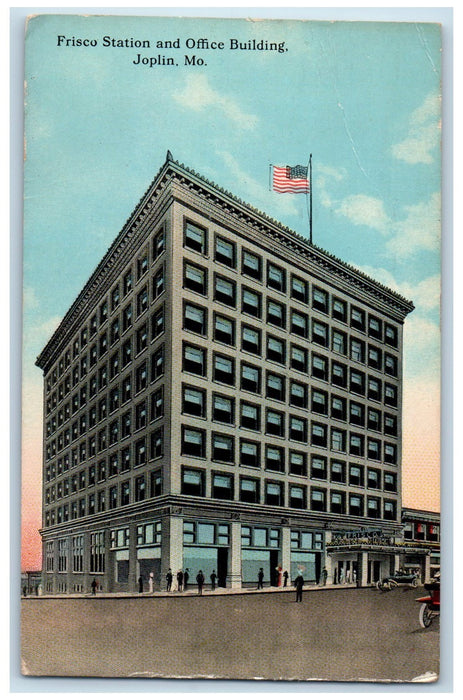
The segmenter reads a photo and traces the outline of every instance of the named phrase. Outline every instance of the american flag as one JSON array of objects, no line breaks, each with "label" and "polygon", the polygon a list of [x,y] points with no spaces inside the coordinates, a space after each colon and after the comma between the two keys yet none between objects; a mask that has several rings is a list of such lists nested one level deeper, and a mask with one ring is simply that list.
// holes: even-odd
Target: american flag
[{"label": "american flag", "polygon": [[281,167],[277,166],[273,166],[273,190],[282,193],[309,193],[310,185],[308,178],[308,166],[297,165],[295,166],[287,166]]}]

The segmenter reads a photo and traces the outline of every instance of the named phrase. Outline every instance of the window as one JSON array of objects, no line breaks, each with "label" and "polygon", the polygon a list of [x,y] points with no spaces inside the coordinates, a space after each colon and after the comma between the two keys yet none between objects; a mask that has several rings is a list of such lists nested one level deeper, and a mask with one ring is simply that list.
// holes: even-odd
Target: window
[{"label": "window", "polygon": [[[135,429],[138,430],[145,427],[147,423],[147,410],[146,399],[136,405],[135,410]],[[162,396],[161,394],[160,399],[161,406],[160,410],[162,411]],[[156,401],[154,401],[154,406],[156,411]]]},{"label": "window", "polygon": [[362,396],[365,392],[365,376],[362,372],[358,372],[351,369],[350,372],[350,389],[353,393],[362,394]]},{"label": "window", "polygon": [[130,268],[125,274],[123,278],[123,295],[125,296],[132,290],[133,286],[132,270]]},{"label": "window", "polygon": [[83,535],[72,536],[72,560],[73,564],[72,569],[75,572],[83,572]]},{"label": "window", "polygon": [[229,462],[234,462],[234,438],[225,435],[217,434],[212,434],[212,461]]},{"label": "window", "polygon": [[135,502],[139,502],[144,500],[146,496],[146,484],[145,477],[146,476],[142,475],[135,478],[134,489],[134,498]]},{"label": "window", "polygon": [[294,475],[305,476],[307,475],[307,458],[305,453],[289,450],[289,472]]},{"label": "window", "polygon": [[369,459],[380,460],[380,446],[381,444],[379,440],[375,440],[370,438],[367,444],[367,454]]},{"label": "window", "polygon": [[332,303],[332,317],[342,322],[346,322],[347,314],[347,306],[345,302],[337,298],[333,298]]},{"label": "window", "polygon": [[141,391],[146,388],[147,384],[147,365],[145,360],[144,362],[140,363],[137,368],[135,372],[135,391],[137,394]]},{"label": "window", "polygon": [[259,444],[251,441],[244,440],[240,440],[240,466],[260,467],[260,448]]},{"label": "window", "polygon": [[267,322],[278,327],[283,328],[286,326],[286,322],[285,307],[281,304],[277,302],[272,300],[267,300]]},{"label": "window", "polygon": [[153,300],[158,298],[165,290],[165,281],[164,266],[162,265],[156,272],[153,278],[152,295]]},{"label": "window", "polygon": [[241,402],[240,413],[240,427],[251,430],[260,430],[260,407],[256,405],[247,403],[245,402]]},{"label": "window", "polygon": [[166,246],[166,237],[165,230],[163,229],[153,238],[153,260],[157,259],[164,251]]},{"label": "window", "polygon": [[161,470],[151,471],[150,478],[150,485],[151,489],[150,491],[151,497],[154,497],[162,495],[162,474]]},{"label": "window", "polygon": [[365,328],[365,316],[364,311],[352,306],[351,309],[351,327],[355,328],[364,332]]},{"label": "window", "polygon": [[262,260],[259,256],[254,254],[247,250],[243,250],[242,259],[242,274],[244,274],[260,281],[262,277]]},{"label": "window", "polygon": [[192,456],[203,458],[205,457],[205,431],[186,427],[182,427],[182,454]]},{"label": "window", "polygon": [[311,407],[313,412],[325,415],[329,414],[328,413],[328,397],[327,393],[313,389],[312,392],[312,402]]},{"label": "window", "polygon": [[367,468],[367,487],[374,489],[381,489],[381,472],[376,469]]},{"label": "window", "polygon": [[184,262],[184,273],[183,284],[184,288],[188,289],[203,295],[207,295],[207,271],[203,268],[188,262]]},{"label": "window", "polygon": [[293,508],[297,508],[301,509],[306,507],[306,489],[303,487],[294,485],[290,485],[289,490],[289,507]]},{"label": "window", "polygon": [[215,498],[229,500],[234,500],[234,483],[233,476],[225,474],[214,474],[212,478],[212,498]]},{"label": "window", "polygon": [[230,424],[234,424],[234,400],[228,397],[216,394],[214,394],[212,400],[212,421]]},{"label": "window", "polygon": [[317,321],[312,322],[312,340],[313,342],[326,347],[328,346],[328,329],[327,325]]},{"label": "window", "polygon": [[147,459],[146,450],[146,438],[144,437],[136,441],[134,447],[134,462],[135,466],[140,466],[146,463]]},{"label": "window", "polygon": [[150,458],[155,459],[163,456],[164,451],[163,428],[159,428],[150,434]]},{"label": "window", "polygon": [[242,363],[241,366],[241,389],[254,393],[260,393],[261,377],[261,370],[256,367]]},{"label": "window", "polygon": [[58,572],[63,572],[63,573],[67,572],[68,562],[68,549],[67,544],[68,544],[66,539],[59,539],[58,542]]},{"label": "window", "polygon": [[311,491],[311,502],[310,504],[311,510],[322,512],[326,512],[326,492],[323,490],[312,488]]},{"label": "window", "polygon": [[349,453],[355,455],[359,456],[363,456],[364,452],[364,441],[363,436],[358,434],[350,433],[349,440]]},{"label": "window", "polygon": [[393,347],[398,347],[398,332],[397,327],[386,323],[385,328],[385,343]]},{"label": "window", "polygon": [[388,354],[385,354],[384,362],[385,366],[384,370],[386,374],[391,375],[389,376],[397,377],[398,370],[397,365],[397,358]]},{"label": "window", "polygon": [[361,496],[351,494],[349,497],[349,515],[363,516],[363,497]]},{"label": "window", "polygon": [[202,335],[206,335],[207,324],[206,326],[207,318],[207,310],[201,307],[195,306],[189,303],[185,303],[184,308],[184,320],[183,325],[184,329]]},{"label": "window", "polygon": [[373,368],[380,369],[381,367],[381,361],[382,355],[381,350],[373,346],[368,345],[368,366]]},{"label": "window", "polygon": [[235,344],[235,322],[225,317],[218,314],[214,314],[214,340],[232,346]]},{"label": "window", "polygon": [[286,352],[286,345],[284,341],[279,339],[272,336],[267,335],[267,359],[281,364],[285,364]]},{"label": "window", "polygon": [[268,372],[267,372],[266,379],[266,397],[269,398],[281,401],[285,401],[285,377]]},{"label": "window", "polygon": [[112,322],[110,332],[110,341],[111,345],[112,345],[119,340],[120,334],[120,327],[119,318],[117,318]]},{"label": "window", "polygon": [[278,482],[266,482],[265,489],[265,501],[267,505],[273,505],[280,506],[284,505],[283,492],[283,485]]},{"label": "window", "polygon": [[313,354],[312,357],[312,376],[321,379],[325,380],[328,378],[327,369],[327,362],[326,358]]},{"label": "window", "polygon": [[128,329],[132,324],[133,313],[132,310],[132,305],[130,302],[125,308],[122,313],[122,331],[124,332],[128,330]]},{"label": "window", "polygon": [[313,455],[311,458],[311,478],[320,479],[327,479],[327,470],[326,459],[325,457]]},{"label": "window", "polygon": [[397,389],[393,386],[385,383],[384,392],[384,402],[388,405],[397,406]]},{"label": "window", "polygon": [[327,428],[324,424],[312,423],[311,432],[311,445],[317,445],[325,447],[327,446]]},{"label": "window", "polygon": [[397,450],[396,446],[385,442],[384,449],[384,459],[385,463],[392,464],[397,464]]},{"label": "window", "polygon": [[332,351],[345,355],[346,353],[346,334],[338,331],[333,331],[332,338]]},{"label": "window", "polygon": [[312,295],[312,307],[317,310],[327,314],[328,311],[328,293],[319,288],[313,286]]},{"label": "window", "polygon": [[396,520],[397,518],[397,505],[395,501],[392,501],[384,500],[384,518],[388,520]]},{"label": "window", "polygon": [[117,492],[117,486],[112,486],[109,490],[109,509],[112,509],[117,508],[118,493]]},{"label": "window", "polygon": [[305,338],[308,336],[308,331],[309,323],[307,315],[295,311],[291,311],[291,324],[290,329],[291,333],[296,334]]},{"label": "window", "polygon": [[285,472],[285,456],[284,449],[280,447],[270,445],[266,445],[265,450],[265,469],[281,472]]},{"label": "window", "polygon": [[242,325],[242,332],[241,347],[243,351],[249,352],[255,354],[260,355],[261,349],[261,335],[260,331],[244,325]]},{"label": "window", "polygon": [[389,491],[396,492],[397,490],[397,475],[393,473],[388,472],[384,472],[384,489],[385,491]]},{"label": "window", "polygon": [[217,275],[215,276],[214,293],[214,300],[228,306],[235,307],[236,305],[236,286],[234,282],[226,278]]},{"label": "window", "polygon": [[228,267],[235,268],[236,264],[236,247],[234,243],[230,241],[219,236],[217,236],[215,242],[215,258],[216,262],[218,262],[228,266]]},{"label": "window", "polygon": [[158,378],[163,375],[164,371],[164,346],[162,346],[154,352],[151,357],[151,382],[155,381]]},{"label": "window", "polygon": [[121,419],[121,431],[122,439],[131,435],[131,412],[130,410],[123,414],[123,415]]},{"label": "window", "polygon": [[369,408],[367,416],[367,427],[372,430],[379,431],[381,428],[381,413],[375,409]]},{"label": "window", "polygon": [[364,426],[365,420],[365,409],[363,405],[352,401],[350,403],[350,423],[362,426]]},{"label": "window", "polygon": [[289,438],[296,441],[303,442],[307,442],[307,419],[299,418],[295,416],[290,416],[289,423]]},{"label": "window", "polygon": [[299,383],[300,382],[291,381],[290,386],[290,396],[289,401],[290,405],[306,409],[308,400],[307,397],[308,393],[307,389],[307,385]]},{"label": "window", "polygon": [[131,362],[132,356],[132,347],[131,340],[130,338],[124,342],[122,346],[121,355],[121,366],[124,367]]},{"label": "window", "polygon": [[381,401],[381,382],[373,377],[368,377],[368,398],[374,400]]},{"label": "window", "polygon": [[137,316],[139,316],[147,310],[149,301],[148,296],[148,290],[146,286],[137,294]]},{"label": "window", "polygon": [[260,499],[259,492],[259,481],[255,479],[245,478],[240,478],[240,500],[244,502],[253,503],[258,503]]},{"label": "window", "polygon": [[349,465],[349,485],[354,486],[364,486],[364,471],[362,466],[356,465]]},{"label": "window", "polygon": [[95,573],[104,573],[105,569],[105,551],[104,532],[90,533],[90,572]]},{"label": "window", "polygon": [[292,276],[291,283],[291,297],[303,303],[307,303],[308,295],[308,283],[301,279],[295,276]]},{"label": "window", "polygon": [[339,483],[345,483],[346,479],[345,470],[345,463],[337,460],[331,460],[331,481]]},{"label": "window", "polygon": [[148,341],[148,336],[147,323],[143,323],[137,331],[136,334],[136,350],[137,354],[143,351],[147,347]]},{"label": "window", "polygon": [[137,258],[137,281],[148,271],[149,263],[148,255],[148,251],[144,251],[141,257]]},{"label": "window", "polygon": [[351,359],[358,362],[364,362],[365,356],[365,345],[364,343],[353,338],[351,338],[350,343],[350,351]]},{"label": "window", "polygon": [[367,499],[367,517],[376,518],[380,518],[380,502],[379,498],[369,496]]},{"label": "window", "polygon": [[382,322],[377,318],[373,316],[369,315],[368,322],[368,335],[382,341]]},{"label": "window", "polygon": [[225,356],[217,354],[214,354],[213,373],[213,379],[218,382],[230,385],[234,385],[235,381],[234,360]]},{"label": "window", "polygon": [[267,410],[266,421],[266,433],[272,435],[283,437],[284,435],[284,414],[276,411],[271,410]]},{"label": "window", "polygon": [[206,255],[207,253],[207,233],[205,228],[188,221],[185,222],[184,235],[184,246],[196,252]]},{"label": "window", "polygon": [[389,414],[384,414],[384,434],[396,436],[397,434],[397,417]]},{"label": "window", "polygon": [[308,354],[306,349],[291,344],[290,363],[292,368],[297,370],[301,372],[307,372],[307,362]]},{"label": "window", "polygon": [[341,492],[331,491],[330,498],[330,511],[333,513],[338,513],[342,514],[345,513],[345,494]]},{"label": "window", "polygon": [[206,376],[206,349],[195,346],[184,344],[183,349],[183,371],[202,376]]},{"label": "window", "polygon": [[336,451],[340,451],[344,452],[346,449],[346,435],[345,431],[332,428],[331,433],[331,449]]},{"label": "window", "polygon": [[346,420],[346,399],[333,395],[331,397],[331,417],[340,420]]},{"label": "window", "polygon": [[286,292],[286,276],[284,270],[278,266],[272,263],[268,263],[267,272],[267,286],[278,291],[282,292]]},{"label": "window", "polygon": [[183,386],[182,403],[182,411],[184,413],[201,417],[205,417],[206,413],[206,394],[204,390],[192,388],[193,387]]},{"label": "window", "polygon": [[243,287],[242,290],[242,312],[253,316],[257,318],[261,318],[261,308],[262,304],[261,299],[261,295],[257,293]]}]

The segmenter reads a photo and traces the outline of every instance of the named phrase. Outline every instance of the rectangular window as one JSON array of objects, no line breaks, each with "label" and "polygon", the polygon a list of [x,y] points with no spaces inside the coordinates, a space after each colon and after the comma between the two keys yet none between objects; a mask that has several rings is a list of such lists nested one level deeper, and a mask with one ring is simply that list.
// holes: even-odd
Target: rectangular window
[{"label": "rectangular window", "polygon": [[206,349],[195,346],[184,344],[183,349],[183,371],[205,377],[207,368],[206,365]]},{"label": "rectangular window", "polygon": [[261,332],[248,326],[242,325],[242,329],[241,346],[242,350],[248,352],[255,354],[260,355],[261,349]]},{"label": "rectangular window", "polygon": [[269,398],[281,401],[285,401],[285,377],[273,373],[267,372],[266,381],[266,398]]},{"label": "rectangular window", "polygon": [[369,336],[373,337],[379,340],[382,340],[382,321],[377,318],[370,315],[368,319],[368,332]]},{"label": "rectangular window", "polygon": [[324,424],[312,423],[311,432],[311,444],[326,447],[327,445],[327,428]]},{"label": "rectangular window", "polygon": [[377,489],[381,488],[381,474],[379,470],[369,468],[367,471],[367,487],[373,489]]},{"label": "rectangular window", "polygon": [[259,481],[255,479],[245,478],[240,478],[240,500],[244,502],[253,503],[259,503],[260,498],[259,493]]},{"label": "rectangular window", "polygon": [[104,532],[90,533],[90,573],[105,573],[105,549]]},{"label": "rectangular window", "polygon": [[137,316],[139,316],[147,310],[149,302],[148,294],[148,290],[146,286],[137,294]]},{"label": "rectangular window", "polygon": [[349,485],[354,486],[364,486],[364,471],[362,466],[356,465],[349,465]]},{"label": "rectangular window", "polygon": [[291,322],[290,329],[291,333],[293,333],[305,338],[309,337],[308,336],[308,331],[309,325],[308,316],[299,312],[291,311]]},{"label": "rectangular window", "polygon": [[361,496],[351,494],[349,497],[349,515],[363,516],[363,497]]},{"label": "rectangular window", "polygon": [[243,287],[242,290],[242,312],[253,316],[257,318],[261,318],[261,308],[262,304],[261,299],[261,295],[257,293]]},{"label": "rectangular window", "polygon": [[345,431],[332,428],[331,431],[331,448],[332,450],[345,452],[346,448],[346,435]]},{"label": "rectangular window", "polygon": [[311,458],[311,478],[320,479],[326,480],[327,476],[327,471],[326,458],[324,457],[313,455]]},{"label": "rectangular window", "polygon": [[291,283],[291,297],[303,303],[307,303],[308,295],[308,283],[301,279],[295,276],[292,276]]},{"label": "rectangular window", "polygon": [[205,417],[206,405],[206,392],[200,389],[196,389],[192,387],[184,386],[182,396],[182,410],[184,413],[201,417]]},{"label": "rectangular window", "polygon": [[260,407],[256,405],[247,403],[242,401],[240,408],[240,427],[251,430],[260,430]]},{"label": "rectangular window", "polygon": [[215,498],[227,500],[234,500],[234,485],[233,476],[225,474],[214,474],[212,478],[212,498]]},{"label": "rectangular window", "polygon": [[260,447],[258,443],[253,442],[245,440],[240,440],[240,466],[260,467]]},{"label": "rectangular window", "polygon": [[296,441],[303,442],[307,442],[307,420],[303,418],[299,418],[295,416],[290,416],[289,423],[289,438]]},{"label": "rectangular window", "polygon": [[285,307],[281,304],[277,302],[272,300],[267,300],[267,322],[271,324],[281,328],[285,328],[286,324],[286,318]]},{"label": "rectangular window", "polygon": [[312,342],[316,343],[325,347],[328,347],[328,327],[327,325],[317,321],[312,322]]},{"label": "rectangular window", "polygon": [[217,354],[214,354],[213,373],[213,379],[218,382],[230,385],[234,385],[235,381],[234,360],[225,356]]},{"label": "rectangular window", "polygon": [[206,255],[207,253],[207,233],[205,228],[188,221],[185,223],[184,236],[184,246],[196,252]]},{"label": "rectangular window", "polygon": [[153,278],[152,289],[152,296],[153,300],[157,299],[165,290],[165,281],[164,266],[162,265],[155,273]]},{"label": "rectangular window", "polygon": [[350,404],[350,423],[357,425],[364,426],[365,422],[365,407],[361,404],[351,401]]},{"label": "rectangular window", "polygon": [[326,512],[326,493],[324,490],[316,489],[312,488],[311,493],[311,505],[310,503],[311,510],[322,512]]},{"label": "rectangular window", "polygon": [[318,413],[324,415],[328,415],[328,396],[326,392],[319,391],[312,388],[312,400],[311,407],[313,412]]},{"label": "rectangular window", "polygon": [[358,434],[350,433],[349,440],[349,453],[358,456],[363,456],[364,452],[364,440],[363,436]]},{"label": "rectangular window", "polygon": [[215,261],[223,264],[229,267],[234,268],[236,267],[236,247],[234,243],[224,238],[217,236],[215,242]]},{"label": "rectangular window", "polygon": [[219,314],[214,314],[214,340],[231,346],[235,345],[235,322]]},{"label": "rectangular window", "polygon": [[312,294],[312,307],[317,310],[327,314],[328,311],[328,303],[329,301],[327,292],[317,287],[313,287]]},{"label": "rectangular window", "polygon": [[368,366],[374,368],[379,369],[381,368],[382,356],[381,350],[380,350],[374,346],[368,345]]},{"label": "rectangular window", "polygon": [[290,450],[289,455],[289,472],[294,475],[305,476],[307,475],[307,457],[305,453]]},{"label": "rectangular window", "polygon": [[286,356],[286,344],[284,341],[272,336],[267,335],[267,360],[279,363],[280,364],[285,364]]},{"label": "rectangular window", "polygon": [[385,343],[393,347],[398,347],[398,332],[397,327],[386,323],[385,328]]},{"label": "rectangular window", "polygon": [[234,424],[234,399],[222,395],[214,394],[212,400],[212,418],[214,422],[218,422],[230,424]]},{"label": "rectangular window", "polygon": [[365,344],[362,342],[355,339],[351,338],[350,345],[350,349],[351,359],[358,362],[365,362]]},{"label": "rectangular window", "polygon": [[207,271],[203,268],[188,262],[184,262],[184,273],[183,284],[184,288],[191,290],[202,295],[207,295]]},{"label": "rectangular window", "polygon": [[346,399],[338,396],[332,395],[331,398],[331,417],[340,420],[346,420]]},{"label": "rectangular window", "polygon": [[276,411],[271,410],[267,410],[266,421],[266,434],[282,437],[284,436],[284,414]]},{"label": "rectangular window", "polygon": [[291,381],[290,386],[290,397],[289,401],[290,405],[305,409],[307,408],[308,396],[307,385],[299,383],[300,382]]},{"label": "rectangular window", "polygon": [[254,393],[260,393],[261,389],[261,370],[256,367],[242,363],[241,366],[241,389]]},{"label": "rectangular window", "polygon": [[278,482],[266,482],[265,489],[265,501],[267,505],[284,506],[283,489],[283,485]]},{"label": "rectangular window", "polygon": [[308,356],[307,350],[298,346],[291,345],[291,349],[290,360],[291,368],[295,369],[301,372],[307,372]]},{"label": "rectangular window", "polygon": [[331,460],[331,481],[339,483],[345,483],[346,479],[345,468],[345,463],[337,460]]},{"label": "rectangular window", "polygon": [[355,328],[364,332],[365,328],[365,314],[362,310],[352,306],[351,309],[351,327]]},{"label": "rectangular window", "polygon": [[326,381],[328,378],[328,362],[326,358],[313,354],[312,357],[312,376]]},{"label": "rectangular window", "polygon": [[283,448],[271,445],[266,445],[265,452],[265,468],[268,470],[283,472],[285,471],[285,453]]},{"label": "rectangular window", "polygon": [[306,507],[306,491],[305,487],[298,486],[294,485],[290,485],[289,490],[289,507],[302,509]]},{"label": "rectangular window", "polygon": [[206,334],[207,326],[207,310],[201,307],[195,306],[189,303],[184,303],[184,313],[183,328],[197,334],[204,335]]},{"label": "rectangular window", "polygon": [[258,280],[262,280],[262,260],[260,256],[254,254],[249,251],[243,249],[242,260],[242,274],[244,274]]},{"label": "rectangular window", "polygon": [[346,323],[347,313],[347,306],[345,302],[337,298],[333,298],[332,303],[332,317],[342,322]]},{"label": "rectangular window", "polygon": [[234,282],[222,276],[217,275],[215,276],[214,293],[214,300],[228,306],[235,307],[236,305],[236,286]]},{"label": "rectangular window", "polygon": [[203,458],[205,457],[205,431],[186,427],[182,427],[182,454],[185,455]]},{"label": "rectangular window", "polygon": [[182,494],[187,495],[204,496],[205,490],[205,481],[203,471],[184,468],[182,474]]},{"label": "rectangular window", "polygon": [[139,502],[144,500],[146,496],[146,486],[145,475],[140,476],[136,477],[134,487],[134,498],[135,502]]},{"label": "rectangular window", "polygon": [[284,293],[286,290],[286,279],[285,270],[274,264],[269,262],[267,268],[267,286],[271,288],[279,291]]},{"label": "rectangular window", "polygon": [[234,461],[234,438],[225,435],[213,434],[212,439],[212,461],[228,462],[233,463]]}]

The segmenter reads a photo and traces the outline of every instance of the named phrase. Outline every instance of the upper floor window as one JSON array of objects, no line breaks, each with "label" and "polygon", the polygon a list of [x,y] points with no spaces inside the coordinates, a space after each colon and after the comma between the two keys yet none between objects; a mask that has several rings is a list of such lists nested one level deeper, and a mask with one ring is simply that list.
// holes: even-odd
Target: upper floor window
[{"label": "upper floor window", "polygon": [[267,274],[267,286],[278,291],[282,292],[286,292],[286,277],[284,269],[272,263],[268,263]]},{"label": "upper floor window", "polygon": [[184,246],[192,250],[203,254],[207,254],[207,232],[205,228],[188,221],[185,223],[184,238]]},{"label": "upper floor window", "polygon": [[242,273],[254,278],[254,279],[261,280],[262,278],[262,260],[260,256],[254,254],[247,250],[243,250],[242,261]]},{"label": "upper floor window", "polygon": [[216,262],[219,262],[232,268],[236,268],[236,247],[234,243],[218,235],[215,242],[215,258]]},{"label": "upper floor window", "polygon": [[293,276],[291,280],[291,296],[295,299],[304,303],[307,303],[308,295],[308,283],[298,277]]},{"label": "upper floor window", "polygon": [[393,326],[389,324],[386,324],[385,329],[385,342],[389,345],[393,347],[397,347],[398,343],[398,336],[397,327]]},{"label": "upper floor window", "polygon": [[312,294],[312,307],[317,310],[326,313],[328,312],[328,294],[323,290],[317,287],[313,287]]}]

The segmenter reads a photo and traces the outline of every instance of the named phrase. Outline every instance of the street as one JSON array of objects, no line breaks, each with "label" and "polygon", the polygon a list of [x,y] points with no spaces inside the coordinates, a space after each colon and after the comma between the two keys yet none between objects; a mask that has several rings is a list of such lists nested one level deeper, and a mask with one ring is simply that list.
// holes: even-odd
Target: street
[{"label": "street", "polygon": [[419,627],[417,598],[424,593],[422,588],[412,589],[400,588],[384,593],[371,589],[314,589],[304,591],[302,603],[295,603],[295,591],[258,594],[151,597],[23,599],[21,603],[23,673],[31,675],[69,676],[210,678],[235,679],[366,681],[409,681],[428,673],[439,674],[439,619],[426,630]]}]

